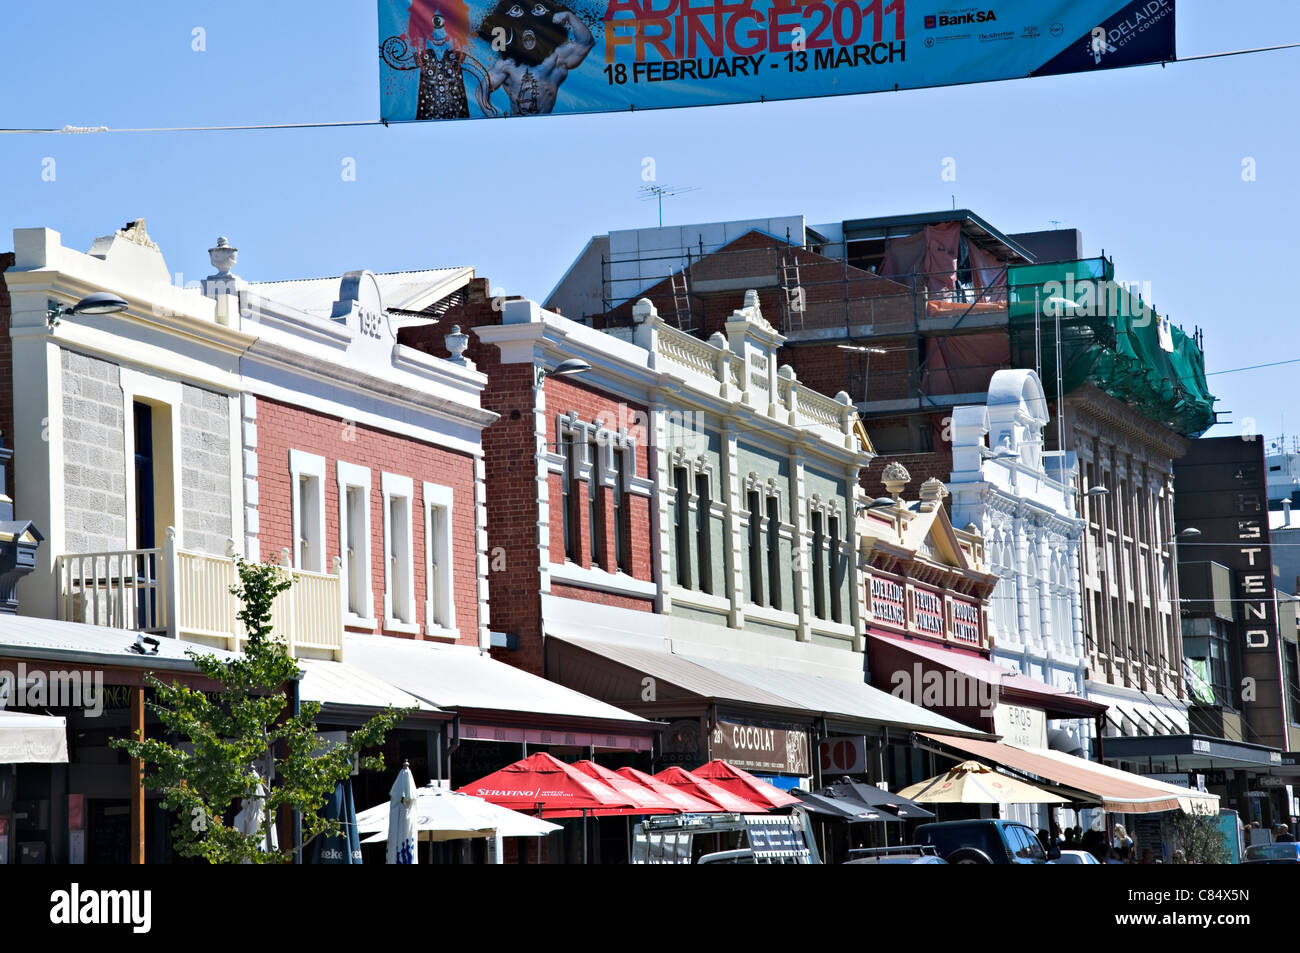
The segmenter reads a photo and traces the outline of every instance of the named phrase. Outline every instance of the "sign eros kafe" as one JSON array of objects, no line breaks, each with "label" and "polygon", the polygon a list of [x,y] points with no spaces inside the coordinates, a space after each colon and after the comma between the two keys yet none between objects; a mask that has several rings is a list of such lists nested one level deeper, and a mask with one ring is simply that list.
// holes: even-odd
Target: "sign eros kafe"
[{"label": "sign eros kafe", "polygon": [[951,6],[917,0],[582,0],[378,0],[381,118],[387,121],[462,119],[601,112],[793,99],[982,82],[1174,60],[1174,0],[1002,0],[995,5]]}]

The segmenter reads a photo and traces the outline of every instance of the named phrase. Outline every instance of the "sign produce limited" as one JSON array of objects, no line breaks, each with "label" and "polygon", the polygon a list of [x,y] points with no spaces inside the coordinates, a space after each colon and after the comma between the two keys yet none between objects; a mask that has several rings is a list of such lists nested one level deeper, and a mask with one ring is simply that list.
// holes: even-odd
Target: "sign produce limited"
[{"label": "sign produce limited", "polygon": [[1120,67],[1174,60],[1174,0],[984,0],[978,4],[905,0],[378,0],[381,116],[385,121],[461,119],[618,111],[804,98],[961,84]]}]

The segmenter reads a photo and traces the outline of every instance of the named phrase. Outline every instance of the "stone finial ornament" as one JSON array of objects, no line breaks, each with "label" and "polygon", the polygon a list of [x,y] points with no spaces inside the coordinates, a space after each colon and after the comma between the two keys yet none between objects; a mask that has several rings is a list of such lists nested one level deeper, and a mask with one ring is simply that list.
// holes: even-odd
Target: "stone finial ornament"
[{"label": "stone finial ornament", "polygon": [[127,223],[119,232],[125,239],[142,246],[157,251],[159,246],[151,240],[147,232],[145,219],[142,217]]},{"label": "stone finial ornament", "polygon": [[910,473],[899,461],[892,461],[885,466],[882,475],[882,479],[887,491],[897,502],[900,498],[902,489],[911,479]]},{"label": "stone finial ornament", "polygon": [[467,364],[467,359],[463,356],[468,344],[468,335],[462,332],[459,325],[453,325],[450,333],[445,336],[444,343],[450,355],[450,360],[459,364]]},{"label": "stone finial ornament", "polygon": [[949,495],[949,491],[943,482],[932,476],[920,486],[919,496],[922,503],[922,510],[927,512],[932,511],[938,506],[942,504],[943,499]]},{"label": "stone finial ornament", "polygon": [[226,237],[222,236],[218,238],[216,246],[208,250],[210,261],[220,277],[227,277],[231,275],[231,270],[237,262],[238,249],[230,245]]}]

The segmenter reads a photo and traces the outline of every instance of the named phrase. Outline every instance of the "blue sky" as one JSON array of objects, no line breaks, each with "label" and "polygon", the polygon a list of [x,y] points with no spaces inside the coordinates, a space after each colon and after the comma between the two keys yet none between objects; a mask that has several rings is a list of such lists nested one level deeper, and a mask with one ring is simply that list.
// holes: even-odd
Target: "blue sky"
[{"label": "blue sky", "polygon": [[[609,115],[279,131],[0,136],[0,247],[12,247],[12,228],[48,225],[77,248],[141,215],[174,272],[191,281],[211,272],[205,251],[222,234],[240,248],[239,274],[251,280],[470,264],[508,292],[542,299],[592,233],[655,224],[655,206],[638,198],[643,157],[654,157],[660,183],[697,189],[665,202],[665,224],[803,213],[813,222],[949,208],[970,207],[1006,232],[1049,228],[1053,219],[1083,231],[1086,253],[1112,255],[1120,279],[1151,283],[1153,305],[1187,329],[1203,327],[1210,372],[1300,357],[1288,316],[1300,300],[1300,125],[1296,121],[1300,49],[1111,72],[831,99]],[[0,127],[157,126],[372,120],[378,117],[377,9],[369,0],[78,3],[14,4],[0,37]],[[1300,41],[1300,3],[1179,0],[1178,49],[1181,56]],[[1299,364],[1209,378],[1232,425],[1212,433],[1240,432],[1247,418],[1264,434],[1300,433],[1300,406],[1292,400]],[[943,158],[956,159],[956,182],[941,180]],[[205,30],[206,51],[191,49],[195,27]],[[1256,180],[1242,181],[1242,162],[1254,159]],[[55,181],[41,179],[46,157],[55,159]],[[340,175],[348,158],[355,160],[355,182]]]}]

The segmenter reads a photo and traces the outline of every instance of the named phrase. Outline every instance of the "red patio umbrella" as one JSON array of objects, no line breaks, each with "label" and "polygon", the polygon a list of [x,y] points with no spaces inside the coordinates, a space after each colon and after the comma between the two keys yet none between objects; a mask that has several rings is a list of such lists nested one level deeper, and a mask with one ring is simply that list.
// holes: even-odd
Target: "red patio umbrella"
[{"label": "red patio umbrella", "polygon": [[657,780],[682,789],[696,796],[715,803],[722,811],[738,813],[765,813],[769,810],[768,806],[734,794],[709,779],[697,777],[675,766],[663,770],[655,776]]},{"label": "red patio umbrella", "polygon": [[766,805],[771,808],[781,808],[801,803],[800,799],[789,794],[782,790],[723,760],[718,759],[710,762],[690,772],[694,777],[708,779],[733,794]]},{"label": "red patio umbrella", "polygon": [[566,764],[546,753],[538,752],[463,787],[459,791],[511,809],[526,812],[539,811],[551,817],[562,811],[574,816],[602,809],[632,808],[637,806],[627,795],[617,792],[605,783]]},{"label": "red patio umbrella", "polygon": [[668,784],[634,768],[622,766],[616,773],[661,795],[671,802],[677,805],[680,811],[688,813],[716,813],[721,810],[717,805],[698,796],[692,794],[685,789]]},{"label": "red patio umbrella", "polygon": [[683,809],[665,795],[589,760],[579,760],[570,766],[600,781],[632,801],[636,807],[612,810],[599,810],[592,812],[597,816],[605,816],[609,814],[633,814],[640,815],[681,813]]}]

